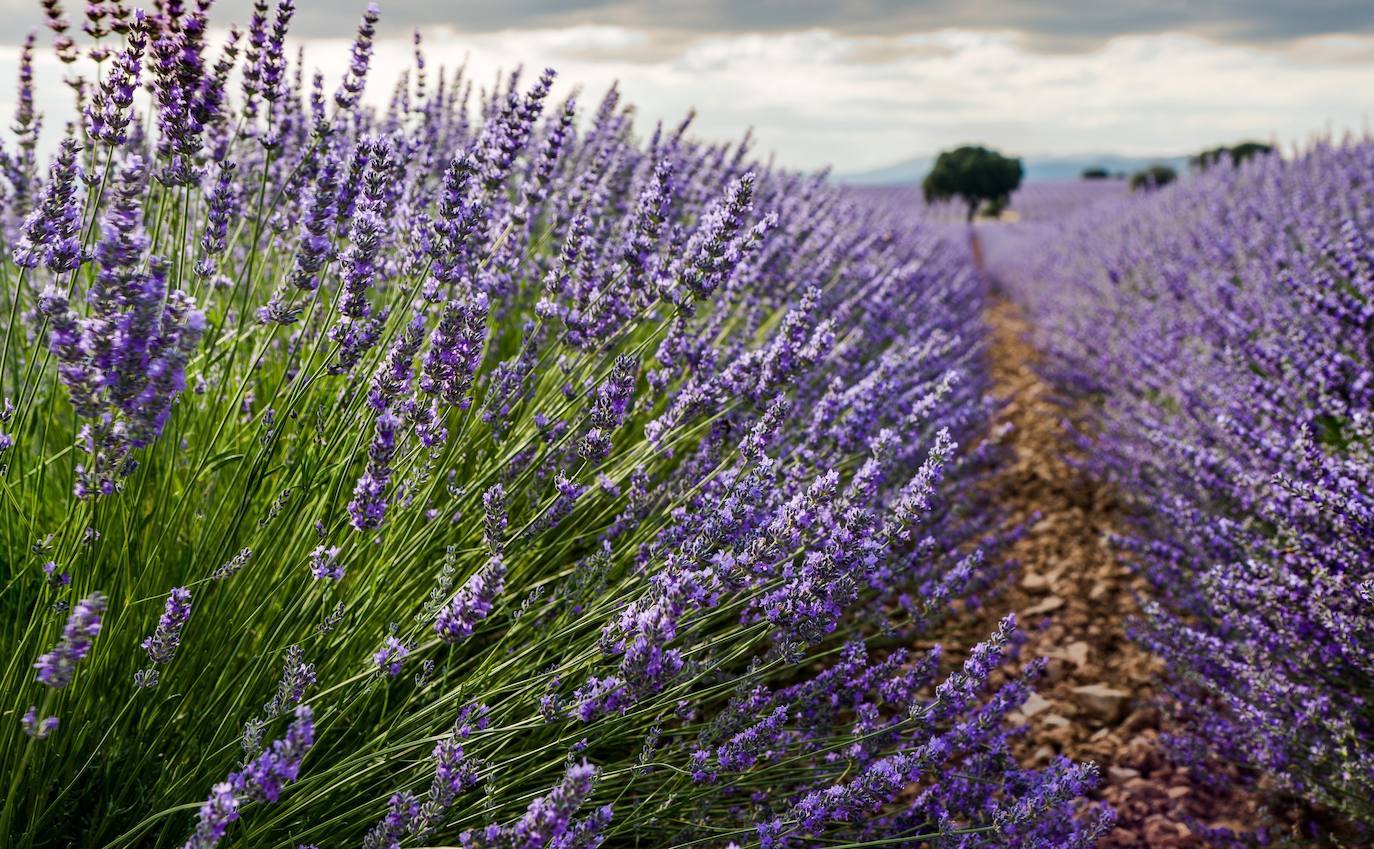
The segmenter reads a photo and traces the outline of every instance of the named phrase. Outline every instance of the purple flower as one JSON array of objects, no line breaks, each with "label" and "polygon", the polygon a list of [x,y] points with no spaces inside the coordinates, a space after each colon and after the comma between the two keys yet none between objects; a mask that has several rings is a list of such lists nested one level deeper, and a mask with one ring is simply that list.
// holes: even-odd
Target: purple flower
[{"label": "purple flower", "polygon": [[213,849],[225,835],[230,824],[239,818],[239,801],[235,794],[233,784],[227,781],[213,784],[210,795],[199,810],[197,826],[189,840],[183,845],[183,849]]},{"label": "purple flower", "polygon": [[163,665],[169,664],[180,643],[181,633],[191,613],[191,592],[185,588],[179,587],[171,590],[154,634],[144,639],[141,645],[147,652],[151,661],[156,664]]},{"label": "purple flower", "polygon": [[289,24],[295,10],[292,0],[279,0],[272,29],[258,58],[259,66],[257,75],[261,85],[262,98],[269,103],[275,103],[281,98],[283,77],[286,69],[284,45]]},{"label": "purple flower", "polygon": [[314,742],[313,714],[308,705],[299,705],[284,737],[273,742],[272,746],[246,765],[242,771],[231,773],[228,779],[236,793],[252,799],[272,803],[278,800],[283,785],[294,782],[298,776],[302,760]]},{"label": "purple flower", "polygon": [[377,650],[373,655],[374,662],[380,671],[393,678],[400,674],[404,659],[410,655],[412,648],[396,636],[392,635],[386,638],[382,647]]},{"label": "purple flower", "polygon": [[432,224],[433,233],[429,246],[435,283],[429,287],[426,296],[428,300],[437,300],[443,297],[438,284],[450,286],[463,278],[473,241],[486,219],[488,211],[485,201],[477,196],[479,163],[471,153],[465,153],[453,158],[445,169],[437,205],[437,216]]},{"label": "purple flower", "polygon": [[41,740],[46,738],[59,726],[59,718],[55,716],[50,716],[38,719],[36,706],[30,706],[21,718],[21,724],[26,734],[34,739]]},{"label": "purple flower", "polygon": [[64,627],[61,640],[52,650],[42,655],[34,665],[37,670],[37,681],[56,689],[64,688],[71,680],[76,664],[90,652],[92,641],[101,631],[101,616],[106,606],[106,598],[97,592],[78,602],[70,614]]},{"label": "purple flower", "polygon": [[302,221],[298,247],[295,255],[293,267],[288,279],[293,286],[302,291],[313,292],[318,288],[320,281],[318,274],[329,257],[331,250],[340,161],[332,151],[325,156],[313,183]]},{"label": "purple flower", "polygon": [[500,484],[494,484],[483,493],[483,502],[484,512],[483,521],[484,541],[495,558],[500,558],[504,551],[509,520],[507,510],[505,488]]},{"label": "purple flower", "polygon": [[488,304],[486,295],[480,293],[464,301],[450,301],[445,305],[442,318],[430,338],[430,346],[423,359],[423,374],[418,385],[422,391],[438,396],[444,403],[466,409],[470,403],[470,392],[477,369],[481,365],[487,328]]},{"label": "purple flower", "polygon": [[521,818],[503,830],[504,843],[516,849],[541,849],[548,846],[557,845],[574,826],[574,816],[591,792],[598,773],[596,768],[584,761],[568,767],[561,782],[547,794],[535,799]]},{"label": "purple flower", "polygon": [[399,334],[388,353],[386,360],[374,376],[368,396],[368,404],[378,412],[388,409],[401,395],[409,393],[414,359],[424,339],[425,320],[422,313],[414,317]]},{"label": "purple flower", "polygon": [[344,317],[354,319],[365,318],[371,314],[371,308],[366,299],[366,293],[373,287],[377,272],[376,266],[383,239],[388,229],[387,217],[389,213],[390,184],[395,163],[390,145],[384,142],[377,142],[368,146],[367,168],[364,173],[361,196],[354,211],[349,237],[351,243],[342,256],[342,277],[343,295],[340,300],[339,310]]},{"label": "purple flower", "polygon": [[479,571],[473,574],[444,609],[439,613],[433,628],[444,642],[456,642],[471,635],[476,625],[488,616],[495,600],[504,589],[505,568],[499,556],[493,556]]},{"label": "purple flower", "polygon": [[391,146],[385,142],[361,143],[359,147],[367,149],[367,165],[363,177],[361,197],[353,211],[349,233],[350,244],[341,257],[342,273],[341,295],[338,300],[339,321],[330,331],[330,337],[339,344],[338,362],[334,368],[335,373],[347,372],[376,341],[376,331],[368,328],[374,312],[367,296],[375,284],[379,270],[378,264],[384,239],[388,233],[392,191],[393,171],[397,164]]},{"label": "purple flower", "polygon": [[356,104],[365,84],[373,48],[373,41],[376,31],[376,24],[379,18],[379,7],[374,3],[369,3],[361,20],[356,37],[352,46],[352,57],[349,69],[335,95],[335,101],[340,110],[348,110]]},{"label": "purple flower", "polygon": [[244,766],[242,770],[230,773],[226,781],[213,785],[210,795],[200,809],[196,828],[182,849],[213,849],[225,835],[229,826],[239,818],[239,808],[242,801],[255,800],[271,804],[278,800],[283,786],[298,779],[302,761],[314,742],[313,714],[308,706],[300,705],[284,737],[273,742],[272,746]]},{"label": "purple flower", "polygon": [[386,490],[392,474],[391,462],[397,447],[397,430],[401,420],[388,409],[376,418],[374,437],[368,453],[368,461],[364,473],[355,486],[353,498],[348,506],[352,526],[359,531],[375,530],[381,525],[387,511]]},{"label": "purple flower", "polygon": [[272,698],[264,705],[263,710],[268,719],[278,716],[294,705],[299,705],[303,702],[307,689],[315,684],[317,675],[315,665],[304,661],[304,651],[298,644],[287,647],[284,658],[283,670],[276,690]]},{"label": "purple flower", "polygon": [[215,569],[210,578],[216,580],[222,580],[235,574],[247,564],[254,554],[250,548],[244,548],[228,561]]},{"label": "purple flower", "polygon": [[133,94],[139,87],[143,54],[147,41],[143,11],[136,12],[133,25],[128,29],[125,48],[119,52],[85,112],[87,132],[93,139],[112,147],[124,144],[127,139],[127,128],[132,115]]},{"label": "purple flower", "polygon": [[36,740],[47,739],[47,736],[58,729],[58,717],[52,716],[45,716],[40,720],[36,706],[30,705],[19,720],[19,724],[23,725],[23,732]]},{"label": "purple flower", "polygon": [[420,814],[420,804],[413,794],[406,792],[401,792],[392,795],[388,801],[388,809],[383,819],[368,832],[362,843],[363,849],[398,849],[404,836],[410,831]]},{"label": "purple flower", "polygon": [[233,163],[223,159],[218,164],[215,182],[206,195],[206,222],[200,243],[206,257],[196,265],[197,274],[208,277],[214,273],[215,267],[211,258],[223,253],[227,247],[227,235],[229,223],[239,214],[240,198],[234,179],[236,169]]},{"label": "purple flower", "polygon": [[311,551],[309,556],[311,576],[317,580],[328,579],[336,581],[342,580],[344,573],[344,566],[337,561],[340,550],[337,546],[326,547],[322,544]]},{"label": "purple flower", "polygon": [[475,765],[464,752],[463,742],[475,728],[485,726],[485,705],[471,705],[461,711],[451,734],[437,742],[431,755],[435,773],[423,802],[407,791],[396,793],[389,799],[387,815],[368,833],[363,842],[364,849],[389,849],[398,845],[405,835],[412,835],[423,841],[443,822],[448,810],[460,795],[477,785],[480,781]]},{"label": "purple flower", "polygon": [[23,268],[34,268],[41,264],[56,274],[72,271],[86,260],[80,241],[82,215],[78,187],[80,170],[77,164],[78,144],[73,138],[65,138],[61,143],[51,165],[49,180],[43,187],[38,203],[25,219],[17,247],[13,251],[14,263]]},{"label": "purple flower", "polygon": [[731,251],[745,223],[744,218],[751,206],[755,180],[754,174],[746,174],[730,185],[725,195],[708,210],[688,244],[677,272],[678,281],[697,297],[707,299],[732,271],[735,263]]}]

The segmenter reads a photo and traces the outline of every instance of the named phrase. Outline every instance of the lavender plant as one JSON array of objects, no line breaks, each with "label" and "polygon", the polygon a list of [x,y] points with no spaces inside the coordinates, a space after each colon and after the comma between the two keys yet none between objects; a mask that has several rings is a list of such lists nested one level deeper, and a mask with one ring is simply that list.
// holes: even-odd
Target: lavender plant
[{"label": "lavender plant", "polygon": [[1224,166],[1151,196],[1069,221],[1033,264],[1008,268],[1008,281],[1045,327],[1060,384],[1100,405],[1093,463],[1140,506],[1140,527],[1126,546],[1153,584],[1155,599],[1140,637],[1166,659],[1193,736],[1179,743],[1182,756],[1247,766],[1249,775],[1374,826],[1374,560],[1370,546],[1374,442],[1370,422],[1374,286],[1374,142],[1319,143],[1296,158],[1263,157],[1238,168]]},{"label": "lavender plant", "polygon": [[573,100],[552,101],[552,71],[529,83],[519,70],[480,90],[458,69],[430,66],[417,36],[415,67],[380,108],[364,98],[379,12],[363,11],[346,76],[333,92],[286,49],[292,2],[258,2],[248,26],[210,45],[206,2],[135,12],[118,2],[92,6],[91,44],[77,43],[57,0],[43,3],[85,112],[45,169],[35,164],[29,76],[21,76],[18,152],[4,152],[0,485],[0,625],[6,661],[0,677],[0,830],[14,846],[402,846],[527,847],[800,845],[1087,846],[1110,820],[1079,805],[1094,771],[1065,761],[1025,770],[1012,759],[1004,716],[1023,701],[1038,667],[1004,678],[1016,644],[1011,620],[959,663],[909,648],[995,587],[1001,516],[961,490],[989,468],[979,316],[984,284],[963,256],[926,231],[853,204],[818,177],[767,170],[746,148],[691,140],[686,122],[639,139],[615,89],[585,116]]}]

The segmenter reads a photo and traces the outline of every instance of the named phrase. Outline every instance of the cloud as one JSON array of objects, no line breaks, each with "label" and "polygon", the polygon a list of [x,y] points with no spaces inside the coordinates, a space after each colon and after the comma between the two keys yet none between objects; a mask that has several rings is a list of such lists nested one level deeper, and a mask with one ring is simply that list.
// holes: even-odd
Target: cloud
[{"label": "cloud", "polygon": [[[704,34],[779,33],[821,28],[849,36],[905,34],[952,29],[1019,32],[1040,51],[1079,51],[1095,49],[1113,37],[1168,32],[1188,33],[1230,43],[1269,43],[1310,36],[1374,33],[1374,3],[1362,0],[1037,0],[706,0],[382,0],[382,31],[400,32],[415,26],[449,26],[468,32],[594,26]],[[334,35],[364,8],[365,2],[341,3],[336,0],[299,0],[296,18],[297,36],[321,37]],[[214,14],[220,20],[247,21],[253,0],[218,0]],[[39,21],[36,0],[0,0],[0,9]]]},{"label": "cloud", "polygon": [[[861,171],[968,141],[980,141],[1023,155],[1115,152],[1140,155],[1179,154],[1249,137],[1293,143],[1324,129],[1356,129],[1365,126],[1367,84],[1374,61],[1374,34],[1347,33],[1296,37],[1275,45],[1229,41],[1182,30],[1108,36],[1089,49],[1048,52],[1023,29],[971,27],[873,33],[833,28],[765,27],[734,32],[762,11],[737,12],[714,30],[691,30],[685,6],[669,26],[610,24],[499,28],[424,26],[424,47],[431,69],[465,61],[476,86],[489,85],[499,69],[555,67],[560,73],[557,97],[581,86],[585,110],[616,80],[635,110],[640,133],[649,133],[654,121],[676,122],[692,107],[698,111],[695,133],[713,140],[736,139],[753,126],[760,156],[775,152],[780,163],[807,170],[833,164],[840,171]],[[379,104],[413,59],[408,36],[394,31],[380,38],[368,98]],[[39,108],[46,112],[49,144],[71,112],[70,95],[57,64],[44,49],[38,66]],[[319,67],[335,82],[346,66],[352,21],[336,12],[329,29],[334,38],[305,38],[307,67]],[[0,47],[0,80],[14,79],[17,50]],[[586,0],[556,13],[575,17],[617,4]],[[12,85],[1,85],[0,126],[7,123],[15,100]],[[511,16],[544,14],[533,0],[510,0]],[[824,13],[821,4],[786,4],[802,19]],[[1002,6],[1024,16],[1047,7],[1023,0]],[[859,20],[884,6],[875,0],[853,7]],[[1084,30],[1107,27],[1104,12],[1080,24]],[[1252,21],[1252,33],[1279,26]],[[959,3],[976,10],[987,4]]]}]

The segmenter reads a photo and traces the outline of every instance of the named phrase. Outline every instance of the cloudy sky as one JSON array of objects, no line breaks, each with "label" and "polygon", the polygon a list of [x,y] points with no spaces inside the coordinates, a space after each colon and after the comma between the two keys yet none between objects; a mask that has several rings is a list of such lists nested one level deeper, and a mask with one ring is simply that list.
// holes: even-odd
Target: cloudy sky
[{"label": "cloudy sky", "polygon": [[[595,97],[617,79],[647,130],[656,119],[674,120],[696,107],[698,134],[733,139],[752,126],[760,147],[790,166],[858,172],[968,141],[981,141],[1024,155],[1111,153],[1166,156],[1251,137],[1293,145],[1324,132],[1363,131],[1368,125],[1374,86],[1374,3],[1369,0],[736,0],[382,0],[382,29],[370,93],[379,99],[411,61],[410,32],[419,27],[431,66],[464,62],[479,81],[517,65],[557,68],[564,88],[576,84]],[[346,61],[348,40],[363,2],[299,0],[294,34],[306,44],[307,62],[336,77]],[[14,79],[18,42],[42,14],[37,0],[1,0],[0,79]],[[45,50],[36,70],[50,134],[70,110],[58,69]],[[220,0],[211,16],[216,27],[246,21],[252,0]],[[13,85],[0,88],[0,127],[13,111]]]}]

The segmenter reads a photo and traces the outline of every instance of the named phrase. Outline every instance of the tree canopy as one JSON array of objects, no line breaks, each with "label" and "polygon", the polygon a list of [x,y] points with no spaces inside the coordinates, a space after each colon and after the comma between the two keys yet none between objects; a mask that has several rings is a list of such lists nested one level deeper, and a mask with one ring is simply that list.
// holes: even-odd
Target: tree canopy
[{"label": "tree canopy", "polygon": [[1154,164],[1132,175],[1130,182],[1130,188],[1134,190],[1159,188],[1172,182],[1177,178],[1177,173],[1173,167],[1161,164]]},{"label": "tree canopy", "polygon": [[1021,160],[981,146],[964,146],[940,153],[932,169],[921,185],[927,202],[931,202],[961,198],[968,206],[968,219],[972,220],[981,205],[987,203],[995,207],[1005,206],[1011,195],[1020,185],[1024,172]]},{"label": "tree canopy", "polygon": [[1220,161],[1224,158],[1229,158],[1233,165],[1238,165],[1258,155],[1272,153],[1275,148],[1269,144],[1253,141],[1246,141],[1235,145],[1212,148],[1204,151],[1193,158],[1192,162],[1195,167],[1206,168]]}]

